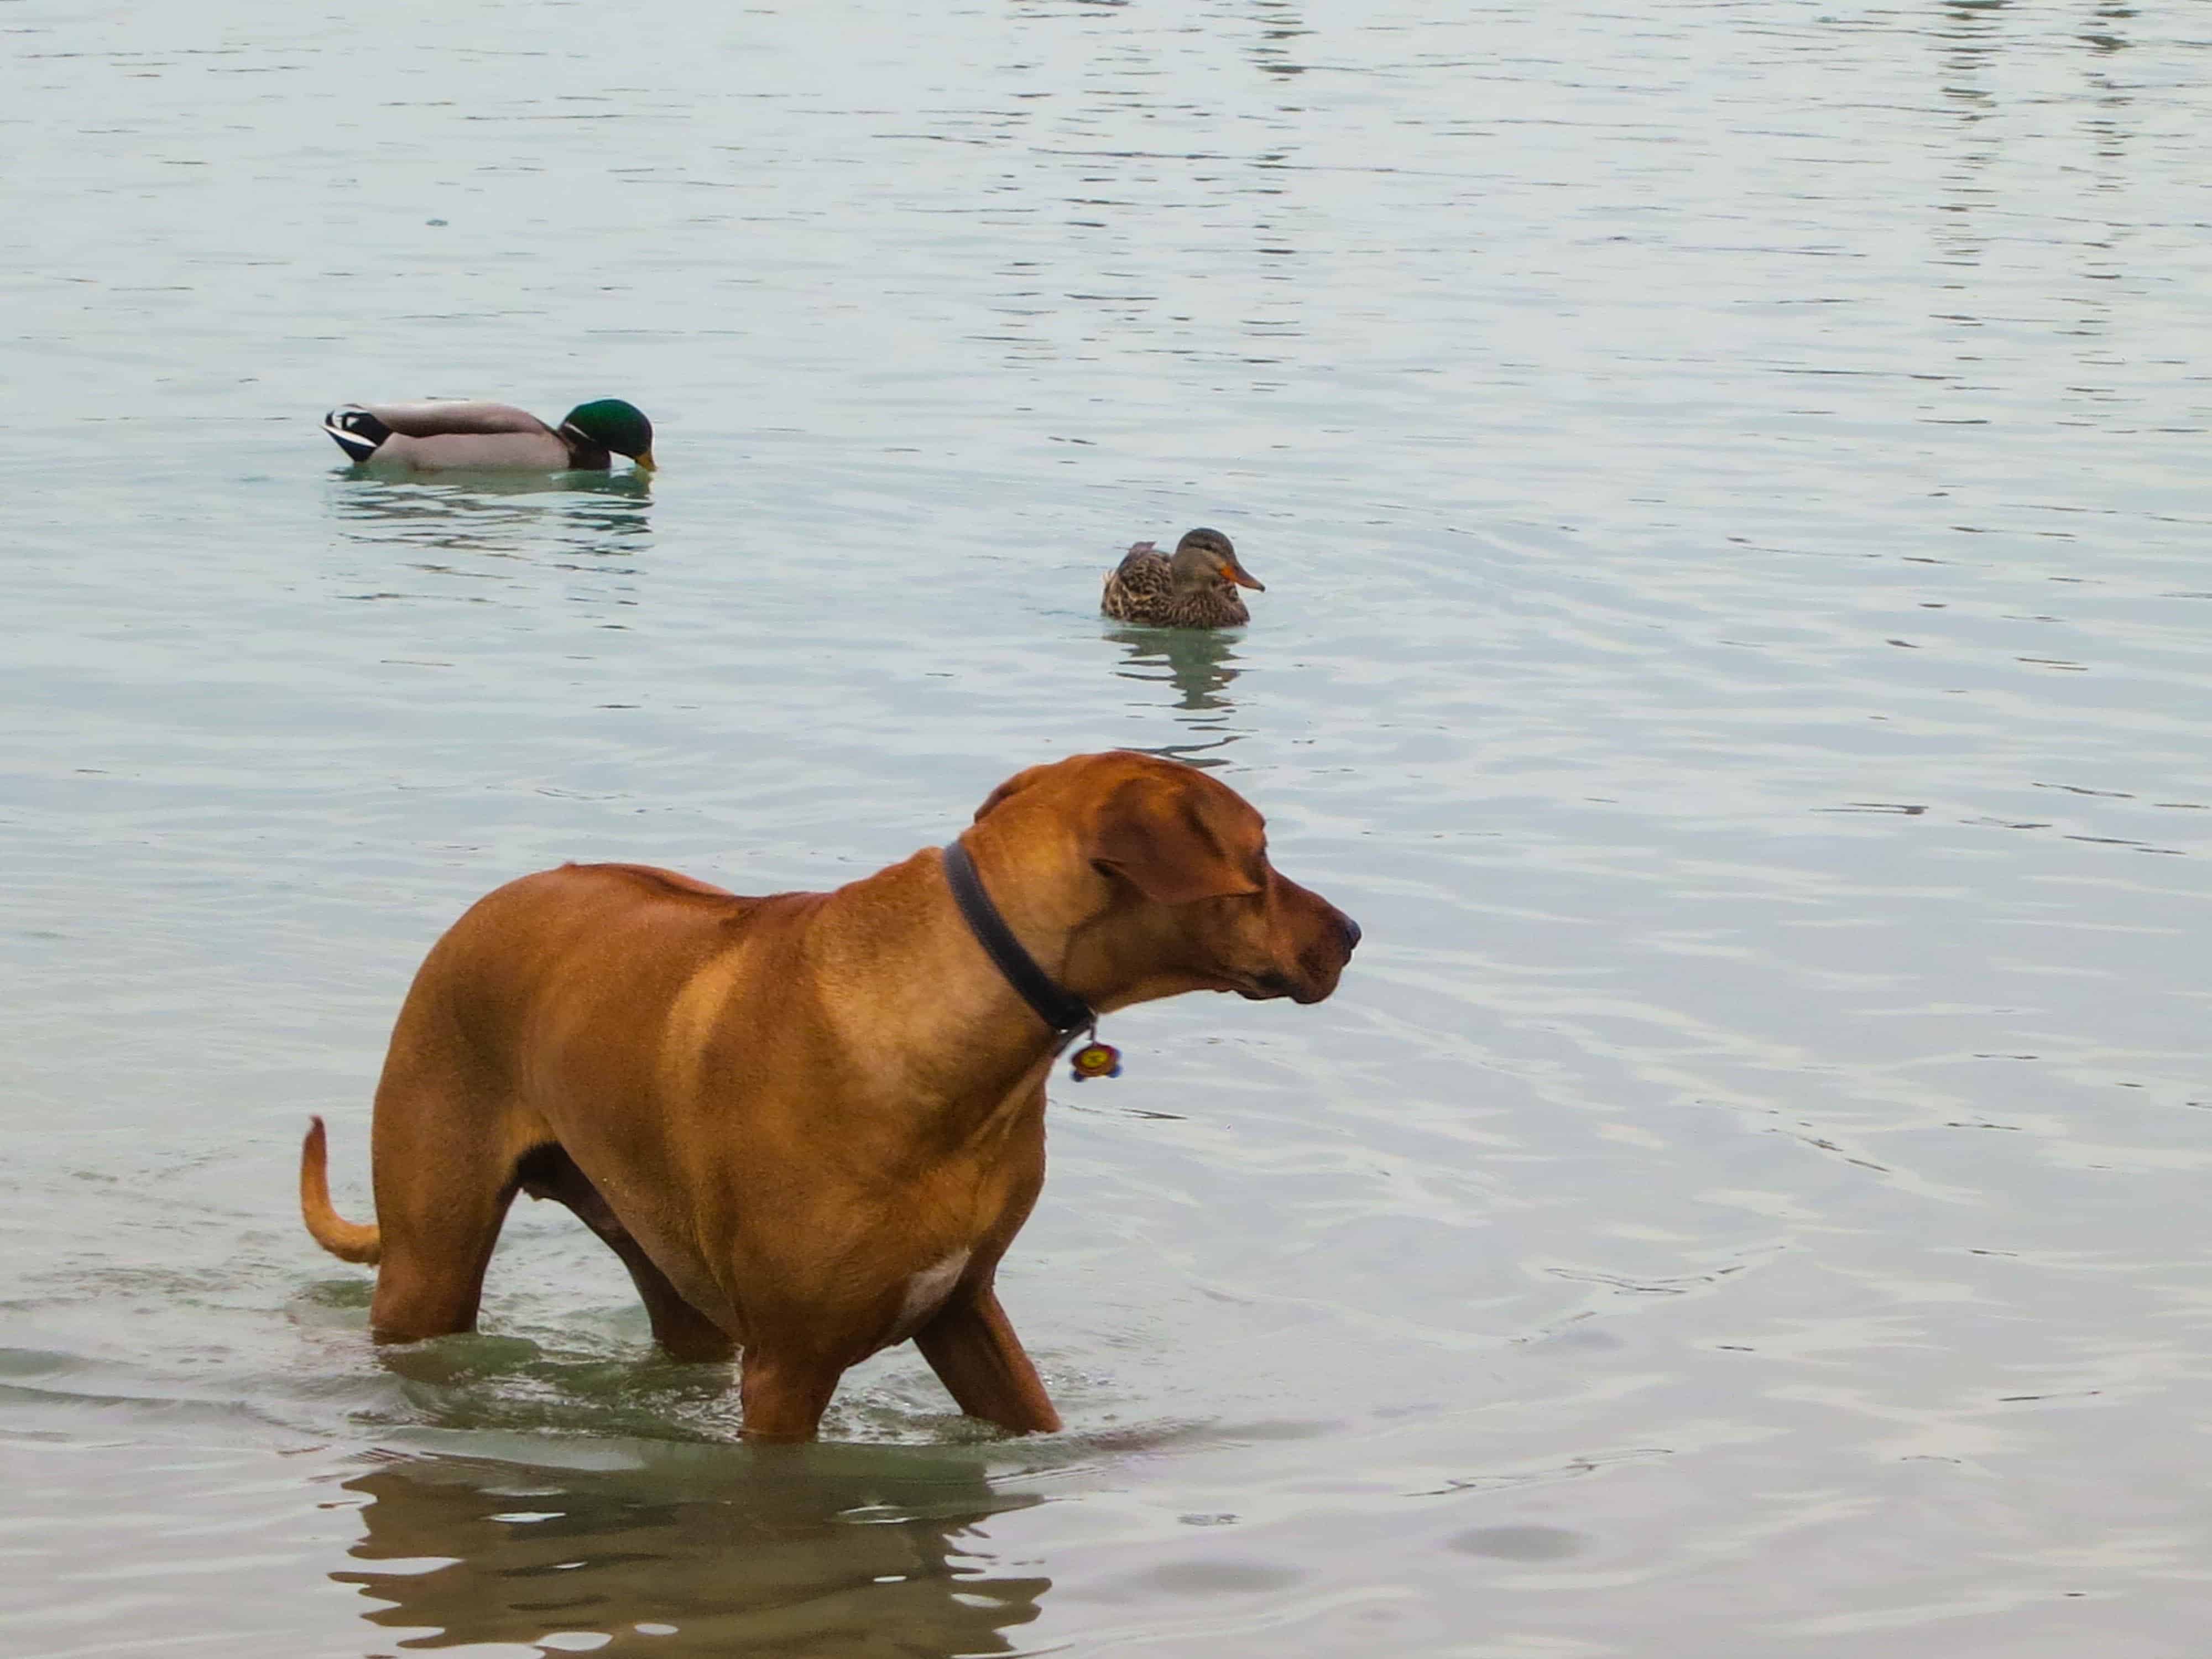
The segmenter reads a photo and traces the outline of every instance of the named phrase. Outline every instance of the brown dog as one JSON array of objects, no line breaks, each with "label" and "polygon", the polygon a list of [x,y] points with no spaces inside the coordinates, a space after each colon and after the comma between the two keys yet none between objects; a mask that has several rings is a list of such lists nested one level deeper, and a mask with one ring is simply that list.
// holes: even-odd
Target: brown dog
[{"label": "brown dog", "polygon": [[[766,1438],[810,1438],[844,1370],[911,1337],[963,1410],[1014,1431],[1056,1429],[1059,1419],[993,1292],[994,1272],[1043,1181],[1045,1078],[1065,1039],[1025,1004],[953,899],[944,855],[933,848],[834,892],[745,898],[669,872],[625,865],[567,866],[511,882],[476,903],[431,950],[401,1009],[376,1097],[372,1145],[377,1226],[344,1222],[328,1200],[323,1124],[316,1119],[304,1146],[300,1188],[307,1228],[333,1255],[380,1266],[370,1322],[379,1340],[406,1341],[473,1328],[486,1262],[516,1191],[564,1202],[622,1257],[647,1307],[655,1338],[678,1358],[724,1358],[741,1346],[744,1432]],[[1235,792],[1192,767],[1117,751],[1027,769],[994,791],[959,841],[1011,933],[1051,980],[1102,1012],[1199,988],[1312,1003],[1330,995],[1359,935],[1350,918],[1269,866],[1261,817]]]}]

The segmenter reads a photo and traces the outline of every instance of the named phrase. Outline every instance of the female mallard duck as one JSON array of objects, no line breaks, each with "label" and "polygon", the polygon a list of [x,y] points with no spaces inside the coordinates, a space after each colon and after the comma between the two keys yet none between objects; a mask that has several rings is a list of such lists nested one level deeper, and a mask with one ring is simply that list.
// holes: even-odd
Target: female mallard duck
[{"label": "female mallard duck", "polygon": [[1243,625],[1250,616],[1236,587],[1239,586],[1262,592],[1265,586],[1242,567],[1229,539],[1218,531],[1196,527],[1182,536],[1172,557],[1162,555],[1152,541],[1136,543],[1105,581],[1101,608],[1106,616],[1127,623],[1158,627],[1207,629]]},{"label": "female mallard duck", "polygon": [[652,422],[625,400],[608,398],[577,405],[555,428],[520,408],[485,401],[442,400],[374,405],[345,404],[325,417],[324,428],[352,462],[417,469],[608,470],[612,454],[626,455],[647,471],[653,468]]}]

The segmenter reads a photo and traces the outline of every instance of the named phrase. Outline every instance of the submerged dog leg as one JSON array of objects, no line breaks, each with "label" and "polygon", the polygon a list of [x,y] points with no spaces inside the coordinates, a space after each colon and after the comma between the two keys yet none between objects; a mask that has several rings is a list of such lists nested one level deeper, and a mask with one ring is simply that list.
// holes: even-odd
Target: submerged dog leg
[{"label": "submerged dog leg", "polygon": [[655,1342],[672,1358],[687,1362],[727,1361],[737,1346],[729,1334],[686,1301],[620,1219],[592,1182],[560,1146],[549,1144],[526,1155],[517,1168],[522,1190],[536,1199],[550,1199],[562,1204],[614,1251],[628,1270],[647,1310]]},{"label": "submerged dog leg", "polygon": [[990,1287],[969,1292],[958,1292],[914,1338],[916,1346],[963,1412],[1016,1433],[1057,1431],[1062,1425],[1034,1368]]},{"label": "submerged dog leg", "polygon": [[747,1347],[742,1355],[740,1383],[744,1435],[748,1440],[802,1441],[813,1439],[845,1365],[813,1356],[780,1355],[759,1347]]}]

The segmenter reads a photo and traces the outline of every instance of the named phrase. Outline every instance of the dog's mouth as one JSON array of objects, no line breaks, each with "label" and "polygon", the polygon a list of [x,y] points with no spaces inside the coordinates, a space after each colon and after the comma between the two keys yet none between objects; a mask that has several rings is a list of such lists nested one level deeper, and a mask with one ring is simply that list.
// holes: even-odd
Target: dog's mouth
[{"label": "dog's mouth", "polygon": [[1271,971],[1245,979],[1231,981],[1226,987],[1245,999],[1251,1000],[1269,1000],[1288,997],[1302,1003],[1318,1000],[1318,997],[1302,994],[1303,988],[1285,975]]}]

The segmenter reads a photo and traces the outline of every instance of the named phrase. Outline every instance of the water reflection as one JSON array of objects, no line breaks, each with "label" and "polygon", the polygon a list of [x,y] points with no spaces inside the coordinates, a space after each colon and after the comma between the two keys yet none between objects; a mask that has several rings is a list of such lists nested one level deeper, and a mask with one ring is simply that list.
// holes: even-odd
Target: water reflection
[{"label": "water reflection", "polygon": [[[2006,0],[1944,0],[1944,17],[1930,31],[1942,50],[1941,89],[1960,119],[1960,137],[1943,179],[1938,211],[1948,217],[1937,221],[1938,263],[1960,266],[1978,266],[1984,252],[1984,236],[1975,217],[1996,196],[1986,178],[2000,143],[1993,131],[1978,131],[1979,125],[1996,111],[1996,103],[1988,86],[1994,53],[2000,42],[1996,30]],[[1949,284],[1946,292],[1962,292],[1958,284]]]},{"label": "water reflection", "polygon": [[2136,9],[2132,6],[2108,0],[2095,9],[2089,32],[2081,37],[2085,43],[2100,53],[2122,50],[2130,43],[2119,31],[2118,25],[2136,16]]},{"label": "water reflection", "polygon": [[980,1463],[887,1448],[632,1446],[639,1463],[617,1469],[553,1468],[477,1458],[428,1457],[390,1462],[343,1483],[370,1500],[361,1512],[365,1534],[349,1553],[368,1566],[330,1575],[382,1604],[363,1613],[371,1625],[417,1631],[404,1645],[428,1649],[482,1644],[584,1645],[600,1651],[939,1656],[1012,1653],[1006,1632],[1036,1619],[1048,1577],[996,1576],[974,1529],[976,1522],[1040,1500],[993,1490]]},{"label": "water reflection", "polygon": [[[2093,52],[2087,79],[2094,93],[2084,120],[2100,161],[2124,161],[2126,134],[2124,120],[2131,100],[2123,83],[2113,78],[2112,66],[2103,59],[2128,47],[2130,42],[2121,32],[2121,26],[2136,15],[2134,9],[2125,4],[2108,3],[2099,6],[2081,40]],[[2096,186],[2102,191],[2115,191],[2124,187],[2124,179],[2109,170]]]},{"label": "water reflection", "polygon": [[574,472],[550,474],[450,471],[429,480],[388,477],[349,470],[337,477],[331,501],[339,526],[359,538],[471,553],[513,554],[550,535],[576,551],[607,555],[641,552],[650,536],[651,478],[642,472]]},{"label": "water reflection", "polygon": [[1256,65],[1267,73],[1286,77],[1304,74],[1305,66],[1291,59],[1291,43],[1310,33],[1304,24],[1302,8],[1290,0],[1255,0],[1263,37],[1252,49]]},{"label": "water reflection", "polygon": [[1115,671],[1121,677],[1150,683],[1171,682],[1179,694],[1178,708],[1186,711],[1212,712],[1233,708],[1233,701],[1222,694],[1239,673],[1235,636],[1214,630],[1133,628],[1109,630],[1104,636],[1127,648],[1127,659]]},{"label": "water reflection", "polygon": [[1244,734],[1229,725],[1225,717],[1237,705],[1224,692],[1239,673],[1236,635],[1215,630],[1129,628],[1107,630],[1104,637],[1123,647],[1127,654],[1115,672],[1121,677],[1152,684],[1172,684],[1177,696],[1174,706],[1196,736],[1192,741],[1158,746],[1144,750],[1204,767],[1224,763],[1215,753],[1237,741]]}]

